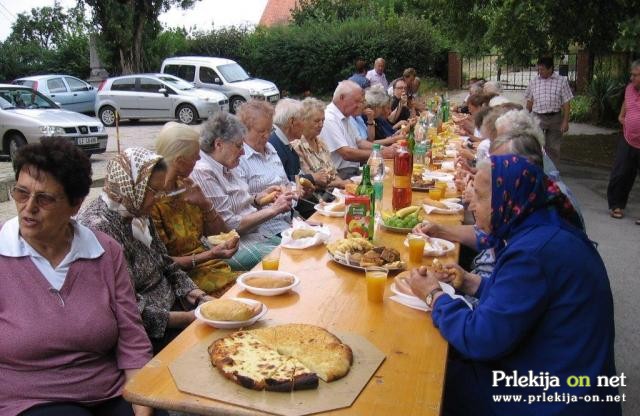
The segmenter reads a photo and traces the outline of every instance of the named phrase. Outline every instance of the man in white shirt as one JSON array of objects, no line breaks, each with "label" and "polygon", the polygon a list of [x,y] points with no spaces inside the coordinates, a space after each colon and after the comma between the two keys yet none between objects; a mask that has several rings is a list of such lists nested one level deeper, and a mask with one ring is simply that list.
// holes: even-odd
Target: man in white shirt
[{"label": "man in white shirt", "polygon": [[[331,155],[331,159],[341,179],[347,179],[358,174],[360,164],[367,161],[371,153],[372,143],[360,137],[356,129],[348,119],[358,114],[364,100],[364,92],[356,82],[346,80],[339,83],[334,93],[332,103],[328,105],[325,111],[325,120],[322,131],[319,136],[324,140]],[[382,155],[386,158],[392,158],[395,153],[395,146],[382,148]]]},{"label": "man in white shirt", "polygon": [[388,89],[389,85],[384,72],[385,70],[385,60],[382,58],[377,58],[374,63],[374,69],[367,71],[366,77],[370,82],[370,86],[378,85],[382,85],[386,91]]}]

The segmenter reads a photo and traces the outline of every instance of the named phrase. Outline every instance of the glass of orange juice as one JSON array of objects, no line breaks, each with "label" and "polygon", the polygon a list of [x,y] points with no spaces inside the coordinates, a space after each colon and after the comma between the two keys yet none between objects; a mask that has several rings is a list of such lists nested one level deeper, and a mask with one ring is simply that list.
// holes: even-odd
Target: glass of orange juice
[{"label": "glass of orange juice", "polygon": [[370,266],[365,269],[366,275],[367,297],[369,301],[381,303],[383,301],[386,283],[387,282],[388,270],[383,268],[374,266]]},{"label": "glass of orange juice", "polygon": [[411,263],[421,263],[423,258],[425,245],[426,243],[424,237],[417,235],[413,234],[409,234],[407,238],[408,238],[409,253],[409,259]]},{"label": "glass of orange juice", "polygon": [[442,181],[436,181],[435,186],[435,187],[441,191],[441,199],[445,198],[448,185],[446,182]]},{"label": "glass of orange juice", "polygon": [[442,193],[441,189],[434,187],[435,188],[431,188],[428,190],[428,194],[429,198],[433,200],[438,201],[441,199]]},{"label": "glass of orange juice", "polygon": [[280,251],[280,247],[276,247],[273,251],[265,256],[262,260],[262,266],[263,270],[279,270]]}]

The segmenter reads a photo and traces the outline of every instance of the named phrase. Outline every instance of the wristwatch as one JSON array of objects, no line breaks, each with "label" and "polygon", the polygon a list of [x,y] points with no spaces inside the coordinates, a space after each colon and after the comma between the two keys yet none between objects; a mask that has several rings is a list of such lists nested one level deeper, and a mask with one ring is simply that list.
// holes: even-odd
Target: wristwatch
[{"label": "wristwatch", "polygon": [[430,308],[432,308],[432,305],[434,300],[435,294],[437,294],[439,292],[443,292],[443,289],[440,287],[436,287],[438,288],[435,288],[426,296],[425,301],[426,305]]}]

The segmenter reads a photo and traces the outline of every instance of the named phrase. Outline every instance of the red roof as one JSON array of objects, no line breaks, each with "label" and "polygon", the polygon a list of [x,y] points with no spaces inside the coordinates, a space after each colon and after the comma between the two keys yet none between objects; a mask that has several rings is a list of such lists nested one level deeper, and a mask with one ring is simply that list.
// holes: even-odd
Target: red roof
[{"label": "red roof", "polygon": [[296,5],[297,0],[268,0],[258,25],[265,26],[271,26],[289,23],[291,16],[291,11]]}]

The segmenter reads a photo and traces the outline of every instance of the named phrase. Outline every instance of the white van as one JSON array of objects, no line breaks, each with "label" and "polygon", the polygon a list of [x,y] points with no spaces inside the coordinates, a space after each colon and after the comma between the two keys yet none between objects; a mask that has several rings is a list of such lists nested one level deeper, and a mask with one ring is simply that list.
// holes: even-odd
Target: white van
[{"label": "white van", "polygon": [[264,99],[273,103],[277,102],[281,96],[275,84],[269,81],[250,77],[242,67],[233,60],[214,57],[186,56],[184,57],[174,57],[165,59],[162,64],[161,72],[173,75],[193,83],[196,87],[216,89],[226,95],[229,99],[229,108],[234,114],[239,106],[251,98]]}]

